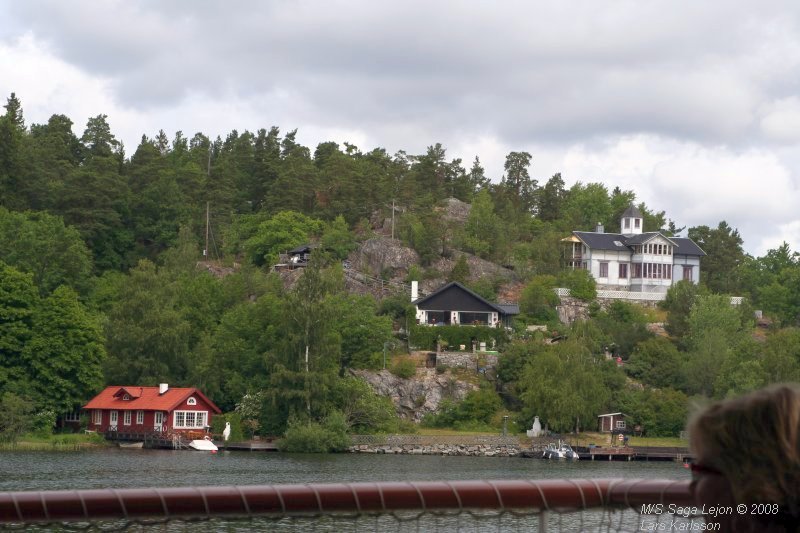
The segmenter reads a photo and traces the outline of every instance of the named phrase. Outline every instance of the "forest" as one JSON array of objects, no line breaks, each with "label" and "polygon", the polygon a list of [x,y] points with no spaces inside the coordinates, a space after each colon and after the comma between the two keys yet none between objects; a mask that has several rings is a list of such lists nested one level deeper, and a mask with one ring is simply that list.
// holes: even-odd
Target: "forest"
[{"label": "forest", "polygon": [[[538,414],[554,431],[594,428],[596,414],[622,410],[650,435],[677,435],[694,400],[732,396],[774,382],[800,379],[800,258],[786,243],[758,258],[745,253],[739,232],[724,221],[686,228],[638,200],[634,192],[586,181],[567,187],[560,175],[532,177],[533,156],[526,152],[509,152],[500,179],[488,178],[477,155],[471,163],[447,158],[447,150],[437,142],[418,155],[323,141],[312,150],[296,142],[296,130],[231,131],[224,139],[184,133],[144,135],[130,155],[115,137],[104,114],[89,119],[79,138],[69,117],[55,113],[45,124],[26,124],[22,101],[13,93],[7,98],[0,126],[0,436],[30,429],[50,431],[56,418],[81,406],[106,384],[197,386],[251,433],[294,436],[317,432],[335,440],[345,432],[385,432],[408,426],[394,415],[390,399],[376,395],[351,369],[379,369],[388,343],[392,369],[402,373],[409,309],[407,294],[378,299],[346,291],[342,264],[361,243],[384,230],[383,221],[395,218],[394,236],[417,253],[420,261],[401,274],[404,279],[462,280],[476,292],[493,300],[505,281],[472,277],[462,260],[448,273],[434,269],[437,259],[465,253],[509,268],[521,287],[518,325],[499,340],[502,352],[497,370],[463,401],[448,403],[426,424],[462,428],[497,427],[502,415],[512,415],[521,430]],[[676,283],[658,310],[620,302],[605,308],[590,303],[590,318],[567,327],[557,321],[553,287],[564,286],[588,301],[594,300],[593,281],[582,272],[564,271],[560,240],[574,230],[592,230],[598,221],[615,228],[622,212],[633,203],[643,212],[645,230],[691,237],[708,255],[702,259],[700,285]],[[319,251],[294,285],[287,286],[271,268],[284,251],[312,241]],[[472,205],[465,224],[447,224],[439,207],[450,197]],[[563,341],[546,345],[543,333],[529,334],[528,324],[544,324]],[[229,275],[218,276],[197,264],[226,266]],[[664,322],[665,335],[653,332],[650,322]],[[745,297],[743,305],[731,306],[730,295]],[[622,358],[623,365],[606,359],[606,351]],[[206,240],[207,207],[212,230]],[[387,280],[398,272],[376,272]]]}]

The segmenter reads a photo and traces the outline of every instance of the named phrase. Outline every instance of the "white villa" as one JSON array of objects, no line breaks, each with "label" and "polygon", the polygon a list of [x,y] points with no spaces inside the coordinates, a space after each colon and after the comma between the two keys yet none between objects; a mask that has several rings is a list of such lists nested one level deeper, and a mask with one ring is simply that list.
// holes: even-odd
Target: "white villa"
[{"label": "white villa", "polygon": [[595,232],[574,231],[571,236],[561,240],[569,245],[567,252],[567,265],[572,268],[581,268],[589,270],[601,290],[665,293],[672,284],[684,279],[698,284],[700,277],[700,258],[707,254],[689,238],[667,237],[658,232],[643,232],[643,220],[641,212],[633,205],[623,213],[620,226],[620,233],[605,233],[603,226],[599,223]]}]

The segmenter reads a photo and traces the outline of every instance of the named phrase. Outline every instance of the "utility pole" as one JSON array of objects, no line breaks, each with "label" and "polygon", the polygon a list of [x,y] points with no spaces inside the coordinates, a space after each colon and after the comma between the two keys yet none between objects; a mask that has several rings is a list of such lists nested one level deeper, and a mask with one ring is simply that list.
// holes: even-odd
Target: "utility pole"
[{"label": "utility pole", "polygon": [[393,198],[392,203],[392,212],[391,233],[391,238],[394,239],[395,231],[394,233],[395,223],[395,201]]},{"label": "utility pole", "polygon": [[209,212],[210,208],[210,202],[207,202],[206,219],[205,245],[203,253],[204,256],[207,257],[209,256],[209,236],[210,216]]}]

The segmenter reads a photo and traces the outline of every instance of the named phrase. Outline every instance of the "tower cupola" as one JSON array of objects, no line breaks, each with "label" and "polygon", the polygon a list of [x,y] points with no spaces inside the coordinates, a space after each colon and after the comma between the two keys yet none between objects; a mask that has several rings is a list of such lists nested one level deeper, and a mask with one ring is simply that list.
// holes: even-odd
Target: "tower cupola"
[{"label": "tower cupola", "polygon": [[630,205],[622,215],[621,222],[621,229],[620,233],[624,235],[630,235],[641,234],[643,231],[643,216],[639,209],[632,205]]}]

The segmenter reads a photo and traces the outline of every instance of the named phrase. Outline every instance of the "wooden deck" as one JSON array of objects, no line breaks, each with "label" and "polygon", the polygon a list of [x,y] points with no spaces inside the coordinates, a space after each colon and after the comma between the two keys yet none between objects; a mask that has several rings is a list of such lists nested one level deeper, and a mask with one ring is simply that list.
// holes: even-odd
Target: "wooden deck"
[{"label": "wooden deck", "polygon": [[646,461],[669,461],[684,462],[692,458],[690,451],[686,448],[674,447],[650,447],[632,446],[622,447],[596,447],[588,448],[580,447],[577,450],[581,459],[586,460]]}]

